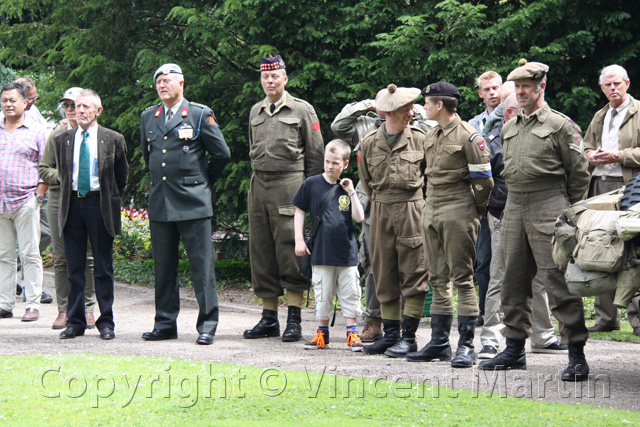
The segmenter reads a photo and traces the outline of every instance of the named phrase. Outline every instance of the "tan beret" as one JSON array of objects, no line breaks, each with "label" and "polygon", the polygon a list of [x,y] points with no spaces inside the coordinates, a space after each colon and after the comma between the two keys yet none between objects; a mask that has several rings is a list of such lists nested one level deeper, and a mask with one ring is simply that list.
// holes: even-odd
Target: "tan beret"
[{"label": "tan beret", "polygon": [[420,96],[421,92],[419,88],[412,88],[398,87],[391,83],[387,88],[382,91],[382,95],[376,99],[375,104],[376,110],[384,112],[391,112],[396,110],[407,104],[412,103]]},{"label": "tan beret", "polygon": [[549,69],[548,65],[538,62],[528,62],[524,59],[521,59],[518,64],[520,65],[516,68],[508,75],[507,80],[509,81],[521,79],[527,79],[538,80],[543,78],[547,74]]}]

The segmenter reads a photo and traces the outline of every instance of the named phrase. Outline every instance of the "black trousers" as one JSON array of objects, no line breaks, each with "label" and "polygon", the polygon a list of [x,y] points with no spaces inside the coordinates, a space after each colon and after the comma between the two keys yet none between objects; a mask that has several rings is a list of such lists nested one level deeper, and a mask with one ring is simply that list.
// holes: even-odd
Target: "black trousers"
[{"label": "black trousers", "polygon": [[215,334],[218,325],[219,313],[214,266],[213,246],[211,239],[211,218],[202,218],[193,220],[169,222],[150,221],[150,227],[155,269],[155,299],[156,311],[154,328],[164,333],[173,333],[177,331],[177,319],[179,311],[179,292],[178,269],[179,257],[178,250],[181,236],[188,256],[191,268],[191,278],[199,308],[196,328],[199,333]]},{"label": "black trousers", "polygon": [[94,275],[96,299],[100,310],[100,316],[96,321],[96,326],[99,330],[105,327],[114,328],[113,314],[114,288],[112,253],[114,237],[109,234],[105,227],[100,207],[100,194],[84,198],[78,198],[75,192],[71,194],[68,218],[64,230],[65,256],[67,263],[69,285],[67,314],[68,318],[67,326],[79,329],[86,329],[84,291],[85,293],[85,272],[87,253],[87,241],[89,240],[93,250],[94,262]]}]

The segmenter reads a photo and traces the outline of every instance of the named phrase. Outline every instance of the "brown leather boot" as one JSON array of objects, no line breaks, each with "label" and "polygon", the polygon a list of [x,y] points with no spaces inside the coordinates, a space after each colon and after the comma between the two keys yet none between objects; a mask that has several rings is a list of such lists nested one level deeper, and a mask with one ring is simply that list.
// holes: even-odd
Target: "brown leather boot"
[{"label": "brown leather boot", "polygon": [[366,323],[360,336],[360,340],[363,342],[373,342],[378,340],[383,336],[382,327],[381,328],[382,322],[380,321],[375,321],[371,320]]},{"label": "brown leather boot", "polygon": [[66,312],[59,312],[57,317],[52,326],[52,329],[56,330],[59,329],[65,329],[66,327],[67,321],[67,317]]}]

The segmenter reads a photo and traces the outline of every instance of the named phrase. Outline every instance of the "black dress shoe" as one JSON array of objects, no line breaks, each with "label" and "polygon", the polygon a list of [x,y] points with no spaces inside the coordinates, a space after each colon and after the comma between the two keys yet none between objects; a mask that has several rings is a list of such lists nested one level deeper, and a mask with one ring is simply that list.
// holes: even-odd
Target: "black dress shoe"
[{"label": "black dress shoe", "polygon": [[99,330],[100,334],[100,338],[104,340],[111,340],[115,338],[115,334],[113,329],[109,327],[104,327]]},{"label": "black dress shoe", "polygon": [[13,315],[12,311],[8,311],[3,309],[0,309],[0,318],[9,318],[13,317]]},{"label": "black dress shoe", "polygon": [[156,329],[155,329],[151,332],[147,332],[143,333],[142,337],[144,340],[151,341],[156,341],[173,339],[177,339],[178,337],[177,332],[169,333],[163,333]]},{"label": "black dress shoe", "polygon": [[71,339],[77,337],[75,336],[80,336],[84,335],[85,331],[82,329],[78,329],[71,327],[67,327],[62,333],[61,331],[59,338],[62,339]]},{"label": "black dress shoe", "polygon": [[214,336],[210,334],[206,333],[201,333],[197,339],[195,344],[204,345],[209,345],[213,344],[214,338]]},{"label": "black dress shoe", "polygon": [[53,302],[53,300],[52,295],[49,294],[44,291],[42,291],[41,297],[41,301],[39,301],[43,304],[49,304]]}]

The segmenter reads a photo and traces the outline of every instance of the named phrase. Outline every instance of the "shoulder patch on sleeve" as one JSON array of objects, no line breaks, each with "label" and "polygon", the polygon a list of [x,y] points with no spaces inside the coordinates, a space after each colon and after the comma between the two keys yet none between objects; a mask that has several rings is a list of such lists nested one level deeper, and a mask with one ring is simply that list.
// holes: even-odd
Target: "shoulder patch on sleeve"
[{"label": "shoulder patch on sleeve", "polygon": [[474,132],[474,133],[470,135],[469,140],[471,142],[476,137],[481,135],[477,132]]}]

